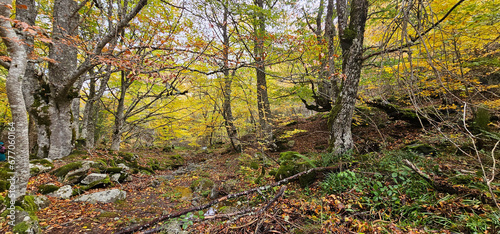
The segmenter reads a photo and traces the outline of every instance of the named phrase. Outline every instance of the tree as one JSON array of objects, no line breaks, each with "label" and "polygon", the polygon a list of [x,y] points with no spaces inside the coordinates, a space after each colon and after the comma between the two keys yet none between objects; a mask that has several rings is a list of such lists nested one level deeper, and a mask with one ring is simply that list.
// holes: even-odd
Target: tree
[{"label": "tree", "polygon": [[264,13],[264,0],[255,0],[256,11],[254,17],[254,44],[253,55],[255,62],[257,97],[258,111],[260,128],[262,132],[262,137],[263,143],[267,146],[272,146],[273,144],[272,119],[268,95],[266,75],[266,64],[265,66],[266,53],[264,47],[264,43],[266,36],[266,17]]},{"label": "tree", "polygon": [[[10,138],[8,142],[10,150],[6,153],[7,159],[11,165],[14,165],[15,175],[15,182],[10,185],[15,187],[15,194],[11,199],[15,200],[23,197],[26,193],[26,189],[30,174],[29,161],[28,119],[22,90],[22,82],[27,64],[27,55],[20,39],[15,32],[11,24],[10,15],[11,3],[7,0],[2,0],[0,3],[0,35],[8,50],[11,60],[9,66],[9,72],[6,79],[7,94],[11,110],[13,121],[9,129],[14,132],[14,138]],[[23,220],[16,220],[17,222]]]},{"label": "tree", "polygon": [[342,73],[336,77],[340,83],[340,91],[336,96],[334,100],[332,109],[329,114],[328,122],[330,131],[330,137],[329,148],[337,155],[342,154],[352,149],[354,145],[351,132],[351,128],[352,118],[356,101],[363,60],[363,45],[365,28],[368,11],[368,0],[352,0],[348,6],[346,0],[337,0],[336,5],[338,20],[338,36],[342,50]]},{"label": "tree", "polygon": [[[26,102],[30,114],[33,119],[38,130],[37,144],[39,148],[38,157],[60,158],[69,154],[73,148],[73,144],[76,139],[76,130],[72,128],[72,122],[78,117],[72,113],[71,108],[74,99],[78,98],[82,82],[82,75],[101,62],[101,58],[112,55],[113,51],[108,44],[120,35],[115,32],[121,32],[146,4],[148,0],[139,0],[135,6],[129,10],[129,2],[125,1],[116,8],[114,13],[120,15],[119,20],[110,26],[108,30],[101,30],[98,35],[94,35],[92,42],[85,41],[87,47],[80,47],[84,52],[82,61],[78,62],[78,44],[83,42],[79,40],[80,10],[84,9],[89,10],[94,6],[88,7],[84,4],[79,4],[72,0],[55,0],[52,13],[53,22],[51,26],[52,34],[48,44],[49,52],[48,57],[47,74],[39,70],[39,74],[27,74],[26,79],[31,84],[36,84],[26,88],[26,92],[35,98]],[[113,3],[105,4],[112,9]],[[36,14],[36,10],[32,14]]]}]

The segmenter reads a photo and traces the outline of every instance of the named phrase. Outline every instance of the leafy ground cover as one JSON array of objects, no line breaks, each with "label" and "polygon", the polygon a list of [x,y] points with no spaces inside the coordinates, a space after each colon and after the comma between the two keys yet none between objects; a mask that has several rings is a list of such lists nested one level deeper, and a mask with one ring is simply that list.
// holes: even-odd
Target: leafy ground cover
[{"label": "leafy ground cover", "polygon": [[[334,157],[325,152],[328,139],[326,119],[319,114],[307,119],[294,119],[280,124],[277,132],[283,152],[262,152],[254,141],[247,141],[246,150],[243,154],[232,153],[223,145],[202,150],[177,148],[170,152],[154,149],[136,151],[130,154],[138,156],[138,164],[144,167],[155,168],[154,173],[145,170],[132,174],[132,182],[114,183],[110,187],[91,189],[87,193],[115,188],[128,192],[126,200],[108,204],[76,202],[49,197],[50,205],[36,212],[42,231],[46,233],[113,233],[135,225],[141,225],[158,217],[205,204],[212,200],[274,182],[275,178],[270,172],[279,168],[280,154],[292,151],[302,156],[294,159],[297,163],[305,161],[317,167],[335,165],[341,162],[348,162],[352,165],[337,173],[318,173],[315,179],[306,184],[288,183],[283,195],[276,196],[280,187],[225,200],[213,206],[216,216],[205,216],[207,209],[160,222],[152,227],[158,230],[175,222],[189,232],[230,233],[443,233],[498,233],[500,229],[500,213],[494,204],[483,201],[477,194],[491,197],[481,175],[481,170],[476,158],[470,157],[458,151],[432,131],[410,126],[402,121],[379,120],[379,124],[360,118],[355,122],[354,133],[357,153]],[[82,151],[55,162],[55,168],[80,160],[109,161],[117,157],[116,153],[101,151],[91,153]],[[408,160],[433,179],[446,182],[464,193],[448,193],[439,190],[405,164],[403,160]],[[50,183],[62,186],[55,176],[49,173],[42,173],[29,179],[28,193],[37,195],[39,185]],[[166,168],[171,155],[178,155],[185,159],[184,166],[177,168]],[[494,179],[492,187],[494,194],[499,195],[498,179]],[[3,221],[1,228],[2,232],[9,232],[7,223]],[[463,145],[470,144],[464,136]],[[265,212],[255,212],[266,206]]]}]

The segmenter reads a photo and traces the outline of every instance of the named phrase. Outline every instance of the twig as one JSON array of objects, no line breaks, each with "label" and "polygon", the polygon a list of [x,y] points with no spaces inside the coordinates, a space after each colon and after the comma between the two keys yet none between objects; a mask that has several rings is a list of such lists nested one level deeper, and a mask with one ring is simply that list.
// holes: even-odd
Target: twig
[{"label": "twig", "polygon": [[146,229],[162,221],[172,218],[178,217],[185,214],[191,212],[205,209],[226,200],[246,195],[259,191],[267,190],[271,188],[286,184],[297,179],[302,176],[309,174],[313,172],[330,171],[338,171],[355,166],[356,162],[349,165],[345,163],[339,163],[339,165],[335,167],[323,167],[313,168],[299,173],[281,180],[272,184],[255,188],[245,191],[228,195],[217,199],[213,200],[207,204],[201,206],[189,208],[181,211],[176,212],[156,218],[142,225],[137,226],[122,230],[116,232],[116,234],[127,234]]}]

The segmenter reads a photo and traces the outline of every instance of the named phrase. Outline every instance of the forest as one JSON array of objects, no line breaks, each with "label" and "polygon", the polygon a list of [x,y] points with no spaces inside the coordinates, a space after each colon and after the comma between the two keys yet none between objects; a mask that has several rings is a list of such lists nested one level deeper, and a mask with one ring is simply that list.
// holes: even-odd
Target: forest
[{"label": "forest", "polygon": [[0,0],[0,222],[0,233],[416,233],[500,233],[500,171],[497,167],[500,148],[500,0],[120,0]]}]

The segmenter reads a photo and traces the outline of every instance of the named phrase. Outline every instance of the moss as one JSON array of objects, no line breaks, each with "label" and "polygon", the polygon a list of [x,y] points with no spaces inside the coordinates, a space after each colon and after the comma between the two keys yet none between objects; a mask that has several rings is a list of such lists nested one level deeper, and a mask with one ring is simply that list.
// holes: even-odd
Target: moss
[{"label": "moss", "polygon": [[35,164],[40,164],[46,167],[52,167],[52,168],[54,167],[53,163],[46,159],[38,159],[30,161],[30,163]]},{"label": "moss", "polygon": [[119,216],[119,214],[115,212],[111,212],[105,211],[106,212],[101,212],[103,213],[99,214],[99,217],[106,218],[114,218]]},{"label": "moss", "polygon": [[55,191],[59,189],[59,187],[55,185],[49,184],[46,184],[38,186],[38,192],[42,194],[47,194]]},{"label": "moss", "polygon": [[0,193],[6,191],[10,186],[10,182],[2,180],[0,180]]},{"label": "moss", "polygon": [[26,211],[30,213],[31,212],[35,213],[34,212],[38,211],[38,206],[35,202],[35,200],[33,196],[27,195],[28,196],[24,196],[21,207]]},{"label": "moss", "polygon": [[[288,151],[290,152],[285,152],[281,153],[278,161],[280,164],[280,168],[270,171],[269,174],[274,176],[276,181],[286,178],[306,170],[313,167],[315,165],[310,160],[306,160],[306,157],[299,154],[299,153],[292,151]],[[306,175],[299,177],[299,182],[302,187],[304,187],[311,183],[316,178],[316,174],[312,174]]]},{"label": "moss", "polygon": [[119,156],[125,160],[129,162],[136,161],[134,154],[129,152],[118,152],[118,156]]},{"label": "moss", "polygon": [[107,173],[120,173],[123,169],[119,167],[108,167],[110,168],[106,168],[104,171]]},{"label": "moss", "polygon": [[63,166],[50,173],[58,177],[63,178],[68,174],[68,172],[78,169],[82,167],[82,162],[80,161],[76,162],[73,162]]},{"label": "moss", "polygon": [[13,230],[14,233],[19,233],[21,234],[28,233],[28,228],[29,230],[30,226],[27,222],[23,221],[24,222],[21,222],[15,225],[12,230]]},{"label": "moss", "polygon": [[257,170],[260,166],[258,162],[254,161],[253,160],[250,164],[250,168],[253,168],[251,169]]},{"label": "moss", "polygon": [[192,182],[190,186],[191,190],[196,191],[201,191],[210,189],[213,187],[214,183],[213,181],[207,178],[201,178]]},{"label": "moss", "polygon": [[95,181],[85,186],[80,187],[80,189],[85,190],[83,191],[88,190],[97,187],[105,187],[109,185],[111,185],[110,177],[109,176],[105,176],[107,177],[101,180]]},{"label": "moss", "polygon": [[355,39],[357,35],[357,32],[354,30],[350,28],[346,28],[344,31],[343,38],[345,40],[351,41]]},{"label": "moss", "polygon": [[185,161],[183,157],[178,154],[174,155],[170,155],[166,161],[165,162],[165,167],[174,169],[183,166],[185,163]]}]

